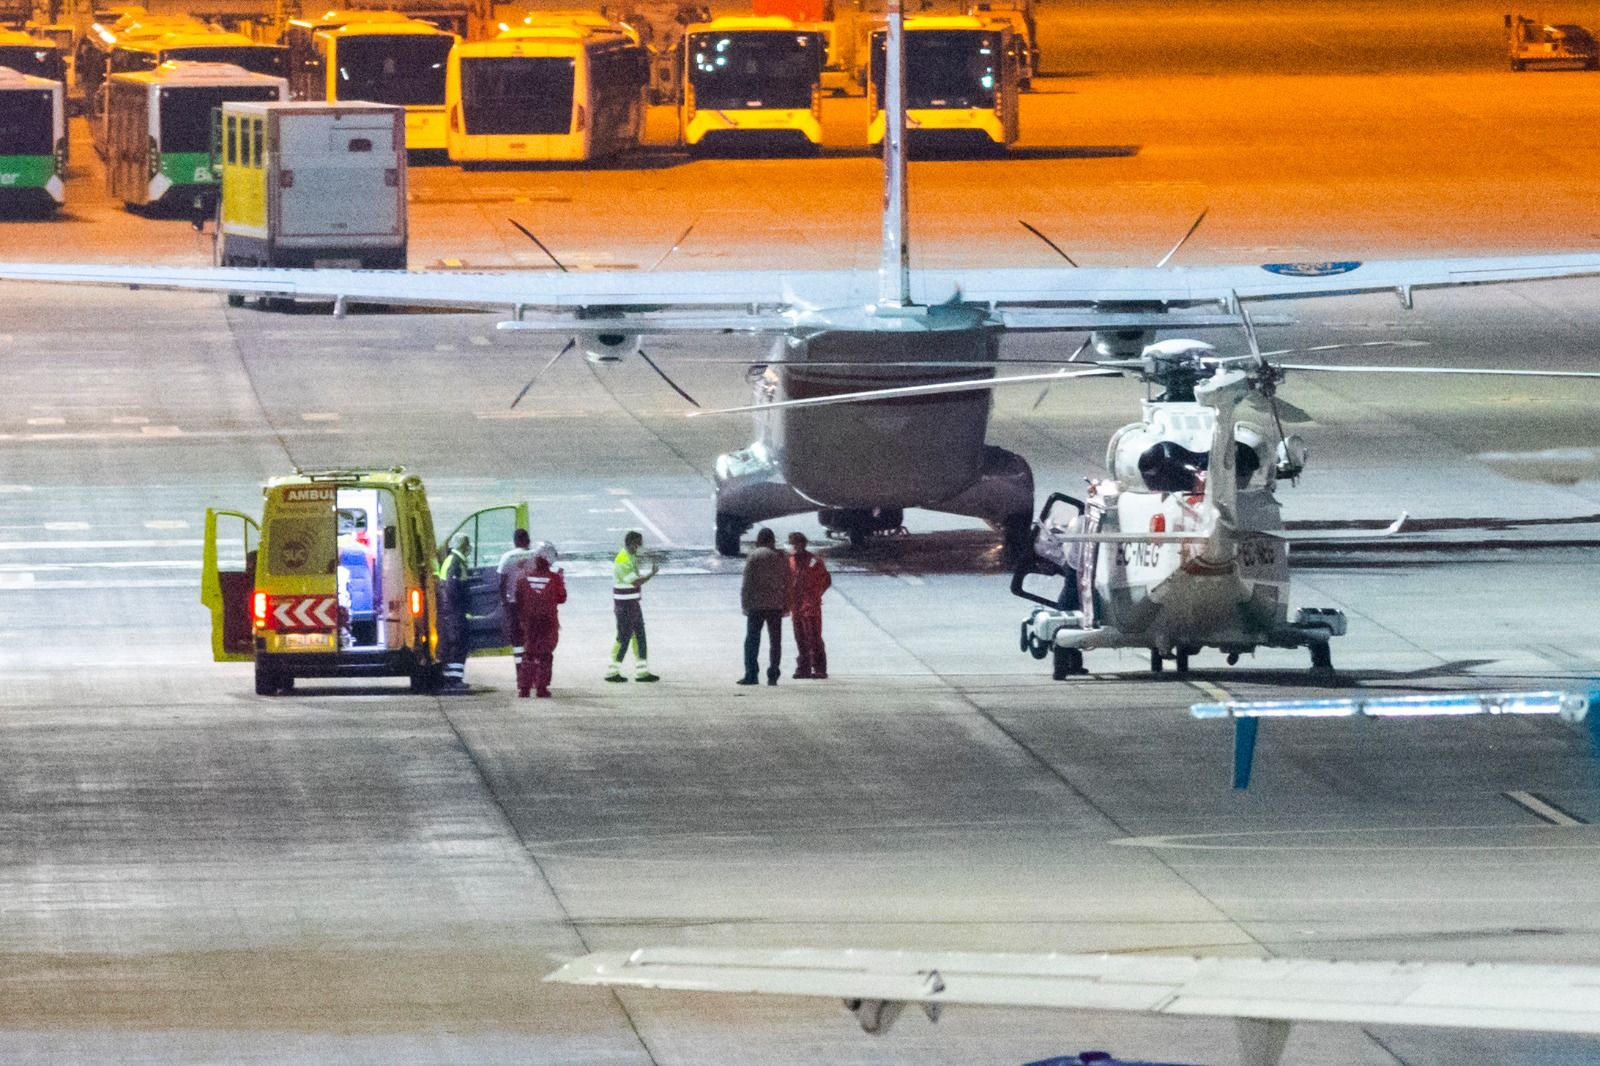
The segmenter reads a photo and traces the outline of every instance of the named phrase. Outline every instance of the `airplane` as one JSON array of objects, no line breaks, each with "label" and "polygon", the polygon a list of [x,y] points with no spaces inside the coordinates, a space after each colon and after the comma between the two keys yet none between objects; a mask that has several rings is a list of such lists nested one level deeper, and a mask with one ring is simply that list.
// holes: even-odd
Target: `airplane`
[{"label": "airplane", "polygon": [[[1600,275],[1600,253],[1381,261],[1282,262],[1189,268],[1168,265],[1189,235],[1151,267],[1114,268],[1076,267],[912,270],[910,263],[900,0],[889,0],[881,255],[877,269],[593,272],[466,272],[0,263],[0,279],[215,292],[270,301],[328,299],[339,316],[350,302],[511,311],[498,328],[568,339],[546,366],[576,347],[596,363],[636,357],[666,377],[644,349],[645,336],[740,334],[770,339],[769,371],[757,385],[758,400],[793,400],[893,386],[957,386],[974,367],[991,374],[1000,366],[1000,339],[1011,333],[1088,333],[1083,349],[1108,358],[1137,357],[1159,332],[1241,328],[1244,302],[1393,291],[1408,308],[1418,289]],[[748,447],[720,456],[714,465],[716,550],[739,555],[742,535],[756,523],[813,509],[827,530],[856,542],[899,527],[908,507],[983,518],[1000,532],[1006,553],[1015,559],[1030,547],[1034,508],[1033,473],[1024,458],[986,441],[992,396],[982,388],[946,387],[915,395],[889,397],[848,408],[763,405],[755,412],[756,438]],[[1069,366],[1057,380],[1078,376]]]},{"label": "airplane", "polygon": [[885,1035],[908,1003],[916,1003],[933,1023],[949,1005],[1144,1013],[1188,1017],[1234,1018],[1240,1059],[1247,1066],[1278,1066],[1295,1022],[1305,1022],[1600,1035],[1600,967],[1490,963],[1400,962],[1092,954],[1017,954],[826,949],[725,949],[654,947],[628,952],[598,952],[570,960],[543,980],[585,986],[841,999],[867,1034]]}]

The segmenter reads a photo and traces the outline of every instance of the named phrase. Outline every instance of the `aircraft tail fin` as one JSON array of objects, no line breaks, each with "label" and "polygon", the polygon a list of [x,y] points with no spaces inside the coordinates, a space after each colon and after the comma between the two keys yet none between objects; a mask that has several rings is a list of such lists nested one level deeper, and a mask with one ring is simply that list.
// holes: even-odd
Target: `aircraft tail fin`
[{"label": "aircraft tail fin", "polygon": [[1217,524],[1202,556],[1219,562],[1231,557],[1233,541],[1238,522],[1238,496],[1239,484],[1235,409],[1248,390],[1248,377],[1240,370],[1226,370],[1195,386],[1195,400],[1215,410],[1215,422],[1205,481],[1205,498],[1217,514]]}]

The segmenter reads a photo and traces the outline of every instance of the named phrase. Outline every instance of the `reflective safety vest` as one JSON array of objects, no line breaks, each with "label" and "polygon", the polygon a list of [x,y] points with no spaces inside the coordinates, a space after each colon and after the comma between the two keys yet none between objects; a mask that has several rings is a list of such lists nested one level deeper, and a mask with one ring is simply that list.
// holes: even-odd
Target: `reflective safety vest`
[{"label": "reflective safety vest", "polygon": [[441,562],[437,570],[437,576],[440,581],[448,581],[452,579],[452,569],[455,564],[459,564],[459,574],[455,576],[458,581],[464,579],[468,568],[466,557],[457,549],[452,549]]},{"label": "reflective safety vest", "polygon": [[637,584],[640,579],[635,556],[625,548],[616,555],[614,562],[614,577],[613,596],[615,602],[641,600],[641,592]]}]

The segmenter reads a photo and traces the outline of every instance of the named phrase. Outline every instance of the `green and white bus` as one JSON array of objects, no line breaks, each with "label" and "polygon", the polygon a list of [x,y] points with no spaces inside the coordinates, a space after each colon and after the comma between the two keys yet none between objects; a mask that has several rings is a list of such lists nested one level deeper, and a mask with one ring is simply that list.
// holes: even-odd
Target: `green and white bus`
[{"label": "green and white bus", "polygon": [[64,202],[64,175],[66,159],[66,131],[62,83],[21,73],[11,68],[0,66],[0,206],[38,206],[52,209]]},{"label": "green and white bus", "polygon": [[226,101],[271,101],[288,99],[287,79],[254,73],[232,64],[178,61],[163,63],[154,70],[112,75],[108,81],[107,108],[104,117],[108,192],[132,207],[191,201],[197,209],[209,209],[215,202],[218,184],[212,166],[213,113]]}]

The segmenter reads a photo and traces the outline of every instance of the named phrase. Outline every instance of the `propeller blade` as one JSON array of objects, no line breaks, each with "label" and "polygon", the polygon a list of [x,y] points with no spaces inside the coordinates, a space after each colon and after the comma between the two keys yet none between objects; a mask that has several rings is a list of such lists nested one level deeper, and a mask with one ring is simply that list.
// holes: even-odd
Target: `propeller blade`
[{"label": "propeller blade", "polygon": [[697,223],[692,221],[667,250],[654,262],[647,268],[647,272],[652,272],[656,269],[671,255],[678,250],[681,245],[687,238]]},{"label": "propeller blade", "polygon": [[1047,374],[1020,375],[869,390],[711,410],[689,412],[687,416],[732,414],[788,408],[811,407],[981,390],[1014,385],[1048,383],[1076,378],[1122,376],[1119,370],[1098,368],[1070,371],[1062,370]]},{"label": "propeller blade", "polygon": [[645,363],[665,382],[679,395],[690,404],[696,408],[700,407],[699,403],[673,380],[641,347],[637,352]]},{"label": "propeller blade", "polygon": [[1061,248],[1040,230],[1023,220],[1019,219],[1018,223],[1046,244],[1071,266],[1077,268],[1078,264]]},{"label": "propeller blade", "polygon": [[507,219],[510,223],[538,247],[556,266],[563,273],[567,273],[568,269],[543,243],[537,236],[515,219]]},{"label": "propeller blade", "polygon": [[1209,212],[1209,206],[1201,211],[1199,215],[1184,235],[1156,264],[1157,269],[1165,267],[1168,263],[1192,236],[1197,231]]},{"label": "propeller blade", "polygon": [[1237,293],[1233,293],[1232,298],[1240,316],[1241,322],[1250,352],[1259,367],[1266,363],[1261,349],[1253,320],[1242,302],[1237,298]]},{"label": "propeller blade", "polygon": [[1466,376],[1470,375],[1512,377],[1569,379],[1600,379],[1600,372],[1586,371],[1547,371],[1543,370],[1443,367],[1353,366],[1278,363],[1281,369],[1300,371],[1340,373],[1446,375]]},{"label": "propeller blade", "polygon": [[1299,348],[1275,350],[1262,353],[1264,358],[1347,350],[1389,348],[1411,348],[1429,346],[1431,342],[1411,339],[1401,340],[1379,340],[1359,342],[1346,342],[1325,344]]},{"label": "propeller blade", "polygon": [[576,338],[569,338],[567,342],[523,387],[511,403],[511,409],[515,409],[518,404],[538,381],[562,356],[576,346]]},{"label": "propeller blade", "polygon": [[1067,362],[1070,363],[1076,362],[1081,355],[1090,347],[1093,337],[1089,335],[1068,358]]}]

